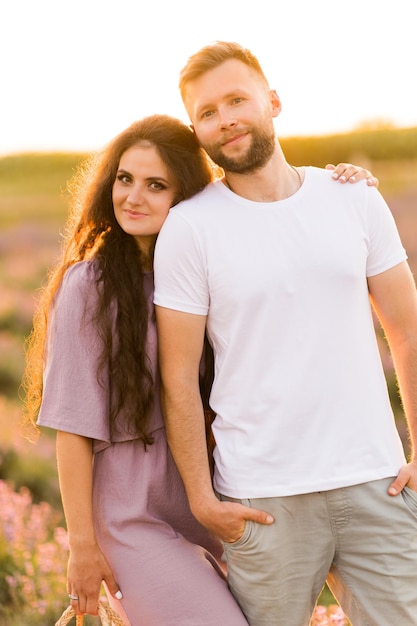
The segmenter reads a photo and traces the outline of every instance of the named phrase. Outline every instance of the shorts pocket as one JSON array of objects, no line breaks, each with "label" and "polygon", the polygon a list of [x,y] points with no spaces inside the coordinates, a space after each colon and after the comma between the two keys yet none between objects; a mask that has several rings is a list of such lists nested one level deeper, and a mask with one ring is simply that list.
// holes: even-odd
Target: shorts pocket
[{"label": "shorts pocket", "polygon": [[[243,533],[240,538],[233,542],[223,542],[224,548],[238,548],[243,546],[248,540],[252,533],[253,523],[251,520],[246,520],[244,529]],[[234,498],[217,493],[217,497],[222,501],[234,502],[250,507],[251,505],[249,499],[242,499]]]},{"label": "shorts pocket", "polygon": [[252,526],[253,522],[250,520],[245,520],[245,526],[244,531],[240,538],[233,542],[223,542],[224,547],[228,549],[232,549],[242,547],[249,539],[251,535]]},{"label": "shorts pocket", "polygon": [[402,496],[405,503],[410,510],[414,515],[417,519],[417,492],[406,486],[402,489]]}]

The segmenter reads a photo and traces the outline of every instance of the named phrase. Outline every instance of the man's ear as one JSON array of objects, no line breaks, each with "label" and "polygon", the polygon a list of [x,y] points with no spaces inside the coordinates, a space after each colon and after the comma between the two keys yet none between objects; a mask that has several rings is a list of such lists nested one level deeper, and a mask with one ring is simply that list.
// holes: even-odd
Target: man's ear
[{"label": "man's ear", "polygon": [[270,90],[269,94],[270,96],[270,101],[272,109],[272,115],[273,117],[277,117],[280,113],[282,108],[282,106],[280,98],[277,93],[276,90]]},{"label": "man's ear", "polygon": [[191,123],[189,126],[189,127],[193,133],[195,137],[195,138],[199,144],[199,139],[197,133],[196,133],[194,125]]}]

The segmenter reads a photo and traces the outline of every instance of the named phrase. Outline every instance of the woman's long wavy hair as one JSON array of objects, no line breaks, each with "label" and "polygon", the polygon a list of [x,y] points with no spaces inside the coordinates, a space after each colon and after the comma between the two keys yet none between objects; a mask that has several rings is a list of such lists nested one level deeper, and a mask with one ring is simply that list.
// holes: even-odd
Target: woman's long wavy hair
[{"label": "woman's long wavy hair", "polygon": [[[25,375],[23,379],[24,399],[24,423],[31,428],[25,434],[33,440],[39,433],[36,421],[42,401],[44,358],[49,312],[54,298],[68,268],[80,261],[93,259],[98,268],[97,283],[98,304],[93,320],[103,345],[97,375],[98,383],[110,388],[110,411],[109,418],[111,433],[117,431],[117,417],[122,411],[128,430],[142,439],[145,444],[153,443],[147,429],[154,399],[154,386],[146,352],[148,309],[143,283],[144,260],[133,237],[124,232],[115,219],[112,198],[112,190],[121,157],[130,147],[146,142],[154,146],[176,181],[179,191],[174,203],[192,196],[204,188],[213,178],[214,170],[205,153],[199,146],[191,129],[178,120],[165,115],[154,115],[136,122],[116,137],[99,155],[92,157],[80,166],[68,186],[70,194],[70,212],[62,244],[62,258],[51,271],[41,293],[35,313],[32,332],[27,342]],[[115,333],[114,328],[114,308],[117,312]],[[108,379],[103,380],[103,372],[108,372]]]}]

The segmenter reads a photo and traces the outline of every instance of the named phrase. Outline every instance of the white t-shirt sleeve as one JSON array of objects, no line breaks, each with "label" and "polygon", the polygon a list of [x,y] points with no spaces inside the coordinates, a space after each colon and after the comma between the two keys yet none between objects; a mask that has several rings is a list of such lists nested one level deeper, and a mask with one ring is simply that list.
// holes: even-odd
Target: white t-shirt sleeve
[{"label": "white t-shirt sleeve", "polygon": [[367,277],[373,276],[381,273],[391,268],[407,259],[407,255],[400,238],[394,218],[387,204],[379,192],[375,189],[369,189],[367,210],[369,241],[369,254],[367,260],[367,264],[366,273]]},{"label": "white t-shirt sleeve", "polygon": [[209,306],[209,299],[207,275],[207,264],[201,242],[194,231],[191,225],[178,209],[174,208],[170,212],[158,237],[155,251],[154,264],[155,286],[154,303],[159,306],[197,315],[207,315]]}]

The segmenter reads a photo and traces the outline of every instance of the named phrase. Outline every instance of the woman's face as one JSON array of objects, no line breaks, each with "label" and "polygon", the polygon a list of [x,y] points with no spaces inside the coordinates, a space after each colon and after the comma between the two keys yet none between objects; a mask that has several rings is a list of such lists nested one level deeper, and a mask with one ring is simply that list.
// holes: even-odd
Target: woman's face
[{"label": "woman's face", "polygon": [[112,196],[115,218],[122,229],[127,233],[135,237],[141,250],[147,254],[153,244],[172,205],[178,192],[176,181],[172,176],[153,145],[149,144],[135,145],[128,149],[122,154],[112,191]]}]

